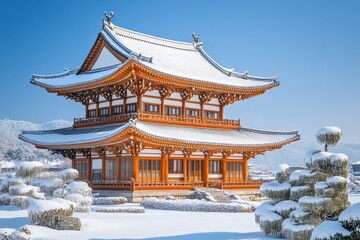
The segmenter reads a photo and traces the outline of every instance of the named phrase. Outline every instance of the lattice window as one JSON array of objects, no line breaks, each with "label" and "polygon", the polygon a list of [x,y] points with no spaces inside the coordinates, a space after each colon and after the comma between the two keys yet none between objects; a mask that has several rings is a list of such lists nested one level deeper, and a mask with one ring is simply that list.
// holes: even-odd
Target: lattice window
[{"label": "lattice window", "polygon": [[160,160],[146,160],[140,159],[139,162],[139,175],[140,181],[159,181],[161,177],[160,162]]},{"label": "lattice window", "polygon": [[148,103],[144,104],[144,106],[145,112],[158,113],[159,111],[159,105],[153,104],[146,104]]},{"label": "lattice window", "polygon": [[173,159],[169,159],[168,166],[168,172],[171,173],[183,173],[183,160]]},{"label": "lattice window", "polygon": [[119,115],[123,113],[123,106],[121,105],[115,105],[117,106],[112,106],[112,114],[115,115]]},{"label": "lattice window", "polygon": [[211,119],[218,119],[218,112],[214,111],[205,111],[205,117]]},{"label": "lattice window", "polygon": [[214,174],[220,174],[221,172],[221,161],[209,161],[209,173]]},{"label": "lattice window", "polygon": [[197,117],[199,117],[199,110],[197,109],[191,109],[187,108],[186,111],[186,116]]},{"label": "lattice window", "polygon": [[75,160],[75,169],[78,170],[79,174],[79,178],[77,179],[82,180],[87,180],[88,178],[88,160]]},{"label": "lattice window", "polygon": [[106,159],[105,162],[105,179],[108,180],[113,180],[117,179],[117,163],[116,159]]},{"label": "lattice window", "polygon": [[130,103],[132,104],[127,104],[126,107],[127,113],[132,113],[137,111],[136,104],[137,103]]},{"label": "lattice window", "polygon": [[169,115],[180,116],[181,112],[181,111],[180,107],[174,107],[166,106],[166,115]]},{"label": "lattice window", "polygon": [[105,108],[100,108],[99,111],[101,117],[105,117],[109,116],[109,107],[103,107]]}]

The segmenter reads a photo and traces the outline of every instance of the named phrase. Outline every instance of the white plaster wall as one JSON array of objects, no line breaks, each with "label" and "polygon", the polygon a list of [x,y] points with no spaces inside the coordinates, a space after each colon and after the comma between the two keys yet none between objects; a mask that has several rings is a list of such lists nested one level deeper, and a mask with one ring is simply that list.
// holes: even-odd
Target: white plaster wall
[{"label": "white plaster wall", "polygon": [[109,107],[109,102],[103,102],[99,103],[99,108],[108,107]]},{"label": "white plaster wall", "polygon": [[200,107],[201,109],[200,104],[190,103],[186,102],[185,105],[186,108],[200,109]]},{"label": "white plaster wall", "polygon": [[161,100],[158,98],[154,98],[143,96],[142,99],[143,102],[146,103],[161,104]]},{"label": "white plaster wall", "polygon": [[220,107],[217,106],[209,105],[204,104],[204,110],[216,111],[220,111]]},{"label": "white plaster wall", "polygon": [[92,169],[102,169],[102,159],[92,159]]},{"label": "white plaster wall", "polygon": [[160,97],[159,91],[158,90],[155,90],[151,91],[147,91],[144,95],[144,96],[148,95],[146,96],[155,96]]},{"label": "white plaster wall", "polygon": [[96,104],[89,104],[89,110],[96,109]]},{"label": "white plaster wall", "polygon": [[180,93],[176,92],[173,92],[170,96],[170,98],[179,99],[177,100],[182,100]]},{"label": "white plaster wall", "polygon": [[113,106],[118,105],[122,105],[123,103],[123,99],[119,99],[117,100],[113,100],[112,106],[113,104]]},{"label": "white plaster wall", "polygon": [[175,106],[180,107],[182,106],[182,102],[178,101],[170,100],[165,99],[164,102],[165,105],[170,106]]},{"label": "white plaster wall", "polygon": [[137,98],[135,97],[131,97],[133,98],[128,98],[127,100],[127,104],[132,103],[136,103],[137,102]]},{"label": "white plaster wall", "polygon": [[96,69],[105,67],[114,65],[122,63],[105,47],[104,46],[98,58],[92,68],[92,69]]}]

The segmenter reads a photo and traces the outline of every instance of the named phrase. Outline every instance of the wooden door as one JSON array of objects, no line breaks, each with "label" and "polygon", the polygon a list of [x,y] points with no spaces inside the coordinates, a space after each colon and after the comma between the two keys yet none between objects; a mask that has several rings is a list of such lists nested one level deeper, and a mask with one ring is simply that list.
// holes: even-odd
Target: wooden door
[{"label": "wooden door", "polygon": [[190,182],[199,182],[203,181],[203,160],[188,160],[187,163],[187,180]]}]

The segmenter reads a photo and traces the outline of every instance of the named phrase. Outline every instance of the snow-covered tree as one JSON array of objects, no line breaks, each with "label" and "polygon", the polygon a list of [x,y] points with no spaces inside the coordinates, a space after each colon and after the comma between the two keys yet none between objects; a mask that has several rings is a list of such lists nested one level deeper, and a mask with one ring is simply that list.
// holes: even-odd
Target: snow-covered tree
[{"label": "snow-covered tree", "polygon": [[328,146],[335,146],[338,142],[340,139],[342,134],[341,130],[337,127],[326,127],[319,129],[316,135],[317,141],[322,144],[325,144],[325,152],[329,151],[328,150]]}]

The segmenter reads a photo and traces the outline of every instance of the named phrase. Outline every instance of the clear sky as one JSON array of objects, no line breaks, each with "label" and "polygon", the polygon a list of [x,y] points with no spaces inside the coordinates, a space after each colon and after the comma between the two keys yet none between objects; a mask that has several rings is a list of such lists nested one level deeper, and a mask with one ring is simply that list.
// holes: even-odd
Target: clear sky
[{"label": "clear sky", "polygon": [[248,71],[251,75],[268,76],[277,75],[281,85],[260,96],[240,102],[226,108],[225,117],[233,119],[241,119],[242,126],[253,128],[275,130],[299,130],[303,140],[313,140],[315,132],[322,126],[335,125],[343,130],[343,142],[360,144],[360,1],[274,1],[206,0],[151,1],[147,0],[111,1],[62,1],[48,0],[38,1],[15,0],[0,2],[0,62],[2,87],[0,87],[0,119],[26,120],[40,123],[62,118],[68,120],[85,115],[82,105],[47,92],[39,87],[30,84],[31,74],[49,74],[61,72],[66,68],[76,67],[81,65],[101,29],[101,19],[105,12],[115,11],[113,22],[117,25],[133,30],[169,39],[191,42],[193,32],[200,33],[204,48],[216,61],[228,68],[234,68],[238,71]]}]

